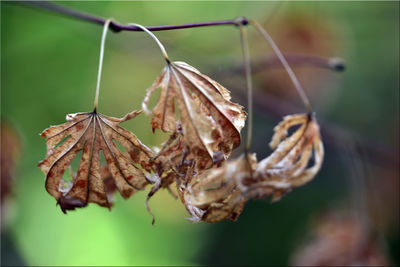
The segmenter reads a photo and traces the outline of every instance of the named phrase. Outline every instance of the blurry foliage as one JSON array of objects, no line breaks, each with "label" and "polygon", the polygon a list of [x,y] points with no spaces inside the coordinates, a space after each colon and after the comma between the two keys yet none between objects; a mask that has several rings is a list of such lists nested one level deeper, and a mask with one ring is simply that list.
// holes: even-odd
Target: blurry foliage
[{"label": "blurry foliage", "polygon": [[[280,49],[286,53],[290,53],[312,55],[323,57],[334,57],[336,56],[345,57],[348,48],[345,45],[345,41],[341,35],[341,25],[336,23],[333,18],[319,17],[310,16],[310,14],[299,11],[292,11],[275,18],[273,21],[264,23],[264,27],[272,29],[271,33]],[[317,107],[323,110],[329,105],[333,94],[340,90],[337,86],[325,86],[333,74],[323,69],[308,66],[306,67],[298,68],[296,73],[312,102]],[[290,102],[299,103],[299,98],[290,81],[287,77],[287,74],[283,68],[277,68],[258,73],[256,78],[259,82],[258,87]]]},{"label": "blurry foliage", "polygon": [[[285,197],[281,202],[271,205],[266,201],[251,201],[237,222],[223,222],[216,224],[192,224],[181,218],[188,215],[182,206],[165,191],[155,196],[152,202],[152,210],[157,214],[159,223],[152,228],[144,205],[145,191],[126,201],[116,197],[117,204],[111,213],[94,205],[84,210],[62,214],[44,189],[43,175],[36,166],[46,151],[38,135],[50,122],[61,123],[71,110],[84,111],[92,104],[96,78],[101,27],[56,15],[27,8],[15,3],[1,1],[1,108],[2,118],[11,122],[20,135],[23,148],[13,190],[15,199],[13,224],[2,235],[2,264],[57,265],[188,265],[196,264],[285,265],[302,238],[312,214],[343,202],[349,205],[348,197],[353,192],[346,189],[349,167],[341,162],[341,149],[326,147],[326,158],[321,172],[311,184]],[[298,20],[309,22],[302,24],[302,31],[312,35],[317,40],[315,49],[299,51],[319,55],[344,57],[348,67],[345,73],[339,74],[309,74],[306,79],[313,83],[315,78],[322,95],[327,90],[334,90],[335,94],[324,99],[324,105],[318,106],[318,93],[313,100],[324,120],[337,124],[369,140],[376,146],[387,152],[391,161],[383,162],[364,161],[371,183],[388,184],[380,189],[388,200],[382,204],[386,213],[380,225],[391,225],[382,229],[394,262],[399,264],[398,192],[384,188],[398,188],[399,108],[399,2],[337,2],[294,2],[283,4],[271,2],[60,2],[58,3],[105,17],[112,17],[121,22],[137,22],[144,25],[163,25],[217,20],[244,16],[265,22],[264,26],[279,39],[279,23],[291,18],[286,27],[295,26]],[[154,44],[140,33],[124,32],[108,36],[102,80],[102,91],[99,105],[103,113],[118,117],[140,105],[147,88],[159,73],[163,63]],[[233,26],[214,27],[163,32],[157,35],[167,48],[171,58],[178,58],[196,66],[208,75],[207,68],[221,69],[241,61],[239,33]],[[264,114],[256,110],[254,144],[258,159],[268,155],[266,134],[281,119],[273,114]],[[128,122],[123,126],[134,132],[142,142],[154,146],[166,138],[161,134],[149,135],[150,119],[141,115],[134,122]],[[251,54],[254,59],[263,56],[270,51],[253,30],[249,31]],[[244,79],[240,75],[219,81],[228,88],[235,87],[244,88]],[[301,41],[291,36],[289,31],[281,37],[289,42]],[[256,76],[255,85],[269,84],[263,77]],[[333,40],[334,44],[326,49],[324,40]],[[244,104],[246,100],[233,97],[234,101]],[[330,21],[327,28],[321,21]],[[325,127],[321,122],[322,136]]]},{"label": "blurry foliage", "polygon": [[7,214],[7,209],[13,207],[10,204],[15,196],[13,196],[13,189],[15,181],[16,174],[16,170],[18,165],[21,154],[21,141],[18,133],[11,124],[6,122],[7,121],[2,121],[0,126],[1,140],[1,152],[0,156],[1,162],[1,224],[1,230],[5,227]]},{"label": "blurry foliage", "polygon": [[310,241],[297,249],[291,259],[291,265],[296,266],[391,266],[392,264],[386,255],[382,242],[370,234],[362,223],[358,220],[356,216],[348,214],[342,214],[338,212],[333,212],[325,214],[316,220],[311,226],[312,231]]}]

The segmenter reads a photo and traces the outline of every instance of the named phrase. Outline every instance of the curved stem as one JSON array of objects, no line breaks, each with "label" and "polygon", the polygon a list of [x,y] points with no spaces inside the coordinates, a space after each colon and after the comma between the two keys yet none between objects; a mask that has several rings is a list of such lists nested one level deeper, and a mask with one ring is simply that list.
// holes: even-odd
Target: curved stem
[{"label": "curved stem", "polygon": [[263,36],[270,45],[284,67],[293,83],[303,102],[306,108],[308,113],[312,114],[312,110],[311,105],[302,87],[293,71],[283,55],[280,50],[271,37],[261,26],[260,24],[253,20],[249,20],[250,24],[252,24]]},{"label": "curved stem", "polygon": [[96,110],[98,105],[98,100],[100,84],[102,69],[104,53],[105,42],[109,26],[111,22],[111,19],[107,19],[104,24],[102,36],[101,40],[100,53],[99,64],[97,80],[95,97],[94,104],[94,110]]},{"label": "curved stem", "polygon": [[145,27],[139,24],[134,23],[130,23],[129,25],[137,27],[141,29],[152,37],[153,40],[156,41],[156,42],[160,49],[164,57],[168,63],[170,62],[169,58],[164,46],[162,44],[156,36],[149,30]]}]

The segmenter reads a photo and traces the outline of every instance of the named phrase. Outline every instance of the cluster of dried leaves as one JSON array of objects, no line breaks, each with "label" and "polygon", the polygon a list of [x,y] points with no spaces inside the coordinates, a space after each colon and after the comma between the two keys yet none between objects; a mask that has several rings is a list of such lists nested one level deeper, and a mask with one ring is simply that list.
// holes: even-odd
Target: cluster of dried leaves
[{"label": "cluster of dried leaves", "polygon": [[[224,219],[237,219],[248,199],[272,197],[276,201],[294,188],[309,182],[320,169],[323,158],[323,148],[319,132],[319,126],[311,114],[304,114],[287,116],[274,129],[275,133],[270,145],[274,152],[267,158],[258,163],[255,154],[247,154],[231,161],[227,161],[233,149],[240,144],[240,130],[244,127],[246,116],[243,107],[230,101],[230,92],[225,88],[193,67],[183,62],[169,62],[161,74],[149,89],[143,103],[143,110],[152,116],[151,123],[153,130],[159,129],[172,135],[163,145],[157,153],[141,143],[134,134],[118,126],[119,123],[129,120],[138,115],[140,111],[131,112],[121,119],[110,117],[95,112],[71,114],[67,115],[67,123],[48,128],[40,135],[46,138],[47,148],[47,157],[38,165],[46,175],[46,189],[55,198],[63,211],[85,206],[90,202],[111,208],[113,191],[118,190],[123,197],[127,198],[137,191],[142,190],[149,184],[153,184],[148,199],[161,188],[169,188],[175,183],[179,197],[190,213],[192,221],[218,222]],[[72,172],[73,179],[69,183],[63,180],[63,174],[80,151],[82,156],[76,173]],[[159,87],[161,91],[157,104],[150,112],[147,105],[151,96]],[[106,160],[106,165],[101,167],[100,150]],[[292,128],[296,128],[292,134],[287,134]],[[122,145],[124,152],[118,148],[117,144]]]}]

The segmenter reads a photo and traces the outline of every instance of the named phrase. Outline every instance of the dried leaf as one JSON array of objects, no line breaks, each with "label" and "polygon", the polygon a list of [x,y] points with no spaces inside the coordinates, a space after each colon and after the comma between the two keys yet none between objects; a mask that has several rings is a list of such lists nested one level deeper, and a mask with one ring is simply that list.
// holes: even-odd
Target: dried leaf
[{"label": "dried leaf", "polygon": [[249,179],[256,167],[257,161],[254,153],[247,157],[243,155],[237,159],[223,163],[221,167],[209,169],[198,175],[195,174],[185,178],[185,182],[178,187],[178,192],[180,192],[182,200],[186,206],[188,211],[192,216],[191,220],[195,221],[216,222],[226,219],[236,220],[240,214],[248,198],[242,197],[238,182],[244,179]]},{"label": "dried leaf", "polygon": [[181,166],[183,160],[188,156],[186,143],[184,138],[182,129],[181,124],[177,121],[176,131],[171,134],[168,140],[165,141],[161,146],[161,148],[156,155],[152,160],[153,164],[156,165],[155,171],[160,177],[164,176],[163,174],[174,172],[173,168],[180,169],[180,164]]},{"label": "dried leaf", "polygon": [[[319,130],[319,126],[314,118],[307,114],[298,114],[284,117],[283,121],[278,124],[274,129],[274,135],[270,143],[270,147],[275,150],[271,155],[259,163],[252,179],[242,182],[248,185],[244,193],[248,197],[256,197],[263,198],[273,194],[273,201],[279,200],[282,196],[296,187],[303,185],[312,180],[320,169],[322,164],[324,152]],[[289,129],[297,126],[299,127],[288,138],[288,133]],[[312,166],[309,167],[311,158],[313,161]]]},{"label": "dried leaf", "polygon": [[161,93],[158,102],[153,110],[152,129],[160,129],[166,132],[175,132],[177,120],[175,113],[175,100],[178,108],[184,135],[188,146],[191,152],[198,158],[197,163],[198,168],[210,167],[213,158],[220,157],[221,150],[225,157],[228,157],[232,150],[240,144],[240,131],[244,125],[246,114],[240,105],[230,102],[230,95],[229,91],[219,84],[205,75],[201,74],[198,70],[183,62],[174,62],[167,65],[159,76],[148,90],[147,94],[143,102],[143,108],[147,112],[147,104],[151,96],[157,88],[161,87]]},{"label": "dried leaf", "polygon": [[[121,118],[108,117],[95,111],[90,113],[82,113],[68,114],[66,118],[68,122],[64,124],[50,127],[42,132],[41,136],[46,138],[47,150],[47,157],[38,165],[46,175],[46,189],[52,196],[56,198],[63,211],[85,206],[90,202],[106,207],[111,207],[111,201],[107,196],[107,192],[110,192],[109,182],[105,181],[109,175],[101,174],[100,161],[100,149],[107,162],[108,171],[111,175],[118,190],[125,199],[135,192],[144,188],[147,183],[146,178],[141,168],[135,164],[139,165],[146,170],[150,170],[149,160],[153,156],[153,152],[139,141],[134,134],[118,126],[118,124],[134,117],[141,112],[134,111]],[[72,182],[66,188],[62,177],[66,169],[81,149],[83,152],[77,172]],[[118,142],[127,151],[123,154],[114,142]]]}]

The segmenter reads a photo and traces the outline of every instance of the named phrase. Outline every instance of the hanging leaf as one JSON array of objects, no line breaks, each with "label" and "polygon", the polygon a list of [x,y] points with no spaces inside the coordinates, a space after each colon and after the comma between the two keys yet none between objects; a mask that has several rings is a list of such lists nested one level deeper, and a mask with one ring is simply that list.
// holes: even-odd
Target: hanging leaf
[{"label": "hanging leaf", "polygon": [[168,64],[153,84],[148,90],[142,105],[145,111],[150,113],[147,109],[147,104],[151,96],[157,88],[161,88],[160,96],[156,105],[152,111],[153,115],[151,123],[153,130],[160,129],[165,132],[174,132],[176,128],[175,100],[176,101],[179,113],[185,139],[190,150],[197,158],[197,168],[203,168],[212,166],[212,159],[219,158],[222,151],[224,159],[229,156],[233,148],[237,147],[240,143],[240,131],[244,125],[246,114],[240,105],[230,102],[230,92],[222,86],[193,67],[183,62],[174,62]]},{"label": "hanging leaf", "polygon": [[221,167],[208,169],[198,176],[195,172],[189,172],[183,181],[179,183],[178,190],[181,198],[187,209],[192,216],[190,220],[194,221],[217,222],[225,219],[236,220],[248,199],[242,196],[238,181],[250,178],[256,167],[257,161],[254,153],[247,157],[243,155],[237,159],[223,163]]},{"label": "hanging leaf", "polygon": [[[274,134],[270,143],[270,147],[275,150],[269,157],[259,162],[254,174],[253,178],[243,182],[247,187],[244,193],[246,197],[251,197],[264,198],[273,194],[273,201],[279,200],[285,194],[294,188],[305,184],[313,179],[320,169],[323,161],[324,151],[320,135],[318,124],[313,116],[307,114],[287,115],[274,129]],[[299,127],[291,134],[288,138],[288,131],[295,127]]]},{"label": "hanging leaf", "polygon": [[[100,149],[107,161],[108,173],[112,176],[115,186],[124,198],[128,198],[135,192],[144,188],[148,182],[140,166],[146,170],[150,170],[149,160],[153,156],[153,152],[139,141],[134,134],[118,126],[119,123],[126,121],[138,115],[140,111],[134,111],[121,118],[110,117],[100,114],[95,111],[90,113],[82,113],[68,114],[66,118],[68,122],[64,124],[50,127],[42,132],[41,137],[46,138],[47,150],[47,157],[38,165],[46,175],[46,189],[58,201],[63,211],[85,206],[90,202],[106,207],[111,207],[111,202],[107,195],[111,188],[109,179],[109,175],[102,173],[100,166]],[[83,151],[79,166],[72,182],[68,183],[61,179],[66,169],[81,150]],[[117,147],[118,142],[127,152],[121,152]]]}]

